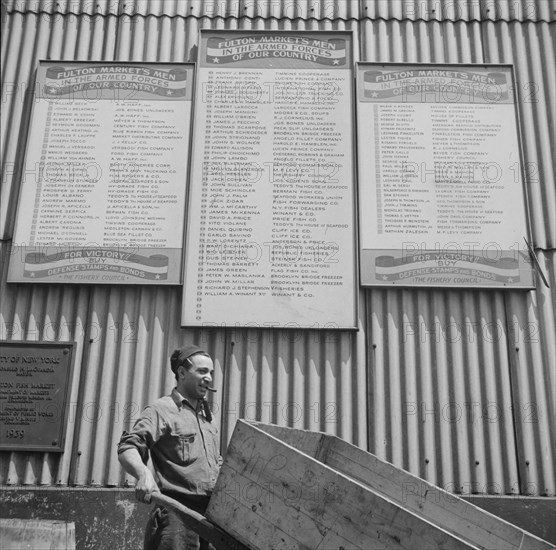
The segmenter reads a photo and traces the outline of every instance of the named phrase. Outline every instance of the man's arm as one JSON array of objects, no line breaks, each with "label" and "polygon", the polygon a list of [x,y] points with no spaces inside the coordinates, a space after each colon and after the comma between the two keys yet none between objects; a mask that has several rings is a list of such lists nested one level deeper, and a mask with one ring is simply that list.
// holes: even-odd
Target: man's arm
[{"label": "man's arm", "polygon": [[118,460],[125,471],[137,479],[136,490],[136,498],[141,502],[149,503],[151,499],[150,497],[151,493],[159,490],[157,485],[150,471],[143,462],[137,449],[133,448],[129,448],[118,455]]}]

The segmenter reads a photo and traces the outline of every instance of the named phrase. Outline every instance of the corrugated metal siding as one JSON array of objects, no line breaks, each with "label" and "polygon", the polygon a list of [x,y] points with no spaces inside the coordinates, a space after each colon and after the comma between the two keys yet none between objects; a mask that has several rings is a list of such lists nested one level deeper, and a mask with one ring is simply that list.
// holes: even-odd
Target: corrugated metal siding
[{"label": "corrugated metal siding", "polygon": [[2,261],[2,269],[0,275],[0,295],[2,296],[0,314],[0,340],[10,340],[74,342],[74,373],[68,392],[69,407],[70,411],[63,453],[15,452],[0,452],[0,484],[46,485],[59,484],[66,484],[69,476],[69,463],[74,447],[74,420],[76,407],[79,401],[79,390],[81,371],[81,360],[84,344],[89,332],[87,320],[89,289],[78,286],[42,286],[6,284],[7,260],[10,255],[17,256],[22,251],[10,247],[9,243],[1,243],[0,254]]},{"label": "corrugated metal siding", "polygon": [[118,15],[119,11],[120,0],[2,0],[2,4],[8,13],[30,13],[50,15]]},{"label": "corrugated metal siding", "polygon": [[[534,494],[555,494],[555,459],[554,428],[555,328],[556,308],[539,279],[542,307],[537,309],[536,293],[511,292],[419,291],[368,291],[370,388],[370,450],[404,468],[450,490]],[[363,21],[361,25],[362,60],[384,62],[515,63],[517,85],[521,95],[520,107],[533,240],[537,249],[553,249],[556,236],[556,186],[554,176],[554,108],[555,86],[554,39],[546,23],[488,23],[486,29],[479,23]],[[471,330],[474,341],[465,343],[449,332],[460,329]],[[521,326],[523,346],[518,358],[514,341]],[[420,341],[412,333],[408,343],[404,329],[424,331]],[[545,262],[543,271],[554,274],[554,265]],[[471,422],[466,406],[479,412]],[[489,332],[489,327],[499,332],[495,339]],[[446,318],[446,307],[452,317]]]},{"label": "corrugated metal siding", "polygon": [[511,366],[512,387],[516,425],[517,449],[523,493],[554,495],[556,475],[556,431],[554,426],[556,412],[556,251],[538,252],[540,263],[549,280],[550,289],[539,281],[536,292],[511,294],[507,298],[509,333],[512,337],[509,343]]},{"label": "corrugated metal siding", "polygon": [[483,58],[480,23],[423,22],[399,21],[381,21],[363,21],[361,25],[361,38],[363,45],[361,60],[371,62],[445,63],[483,63]]},{"label": "corrugated metal siding", "polygon": [[450,491],[506,494],[520,492],[513,429],[512,403],[506,330],[504,296],[503,292],[469,291],[465,292],[435,291],[374,290],[367,293],[367,308],[370,321],[368,335],[370,408],[370,450],[379,456]]},{"label": "corrugated metal siding", "polygon": [[[144,406],[170,390],[174,382],[168,363],[168,351],[180,345],[195,342],[206,347],[215,360],[215,386],[218,390],[213,403],[216,421],[221,427],[223,449],[238,418],[273,421],[278,424],[327,431],[366,447],[366,380],[364,368],[355,367],[364,364],[364,341],[352,332],[300,331],[274,331],[267,329],[207,330],[179,329],[181,290],[168,288],[154,289],[93,287],[90,292],[86,333],[81,362],[80,398],[75,411],[75,438],[71,460],[70,484],[79,485],[118,485],[132,480],[122,476],[115,451],[122,430],[127,429]],[[14,466],[20,461],[11,456]]]},{"label": "corrugated metal siding", "polygon": [[[122,22],[119,31],[115,57],[119,60],[130,61],[145,61],[194,62],[196,58],[196,51],[198,40],[198,34],[203,21],[213,21],[195,18],[145,17],[136,17],[122,16]],[[215,19],[215,24],[223,20]]]},{"label": "corrugated metal siding", "polygon": [[523,149],[533,242],[536,247],[544,249],[556,249],[556,170],[554,162],[554,152],[556,148],[556,49],[554,26],[544,23],[500,23],[485,24],[484,37],[485,63],[514,63],[518,91],[520,99],[519,106],[520,111]]},{"label": "corrugated metal siding", "polygon": [[364,343],[361,332],[293,330],[243,329],[229,335],[232,351],[225,371],[226,389],[223,404],[224,415],[222,428],[224,439],[229,437],[238,418],[245,417],[251,420],[261,420],[282,425],[331,433],[362,446],[366,445],[366,374],[364,368]]},{"label": "corrugated metal siding", "polygon": [[391,462],[449,490],[484,493],[554,495],[556,444],[554,425],[556,406],[556,330],[555,251],[539,254],[544,273],[550,274],[550,290],[539,281],[537,292],[438,291],[371,290],[367,294],[369,384],[370,404],[369,441],[370,451]]},{"label": "corrugated metal siding", "polygon": [[215,17],[236,17],[317,20],[353,19],[360,20],[365,18],[380,19],[439,21],[554,21],[556,6],[555,0],[286,0],[76,0],[2,0],[8,12],[87,15],[135,15]]},{"label": "corrugated metal siding", "polygon": [[53,16],[59,15],[64,16],[71,15],[78,16],[85,15],[92,16],[123,15],[134,16],[139,15],[144,16],[195,17],[238,17],[240,0],[2,0],[2,4],[7,13],[40,13]]},{"label": "corrugated metal siding", "polygon": [[[2,107],[2,236],[11,237],[20,176],[8,163],[21,167],[31,102],[28,91],[38,59],[92,59],[178,62],[195,60],[199,28],[217,29],[354,30],[356,60],[388,62],[515,63],[519,90],[534,91],[540,101],[521,106],[525,160],[539,165],[539,181],[529,181],[534,243],[552,288],[539,287],[537,291],[361,290],[360,295],[360,331],[278,331],[267,329],[180,329],[181,288],[38,286],[5,284],[7,262],[2,262],[0,339],[76,341],[76,373],[71,390],[72,410],[64,454],[0,453],[0,484],[37,484],[120,485],[132,480],[122,474],[115,453],[116,441],[142,407],[173,386],[167,352],[188,341],[204,344],[215,360],[215,384],[218,390],[213,403],[225,447],[236,419],[242,417],[334,433],[454,492],[555,494],[554,397],[556,342],[554,320],[556,314],[554,232],[554,169],[550,152],[554,149],[554,41],[548,22],[554,15],[555,2],[541,2],[532,12],[531,3],[523,0],[481,3],[469,0],[439,4],[433,0],[393,2],[332,2],[306,0],[289,3],[236,1],[96,1],[22,2],[11,0],[5,4],[2,39],[3,102]],[[538,88],[525,88],[532,81]]]},{"label": "corrugated metal siding", "polygon": [[525,0],[361,0],[362,10],[361,17],[407,20],[414,21],[421,20],[430,21],[434,20],[441,21],[487,21],[491,20],[520,21],[549,21],[554,20],[555,15],[554,11],[556,6],[554,0],[539,0],[535,1]]},{"label": "corrugated metal siding", "polygon": [[2,239],[12,239],[19,186],[22,177],[38,178],[38,171],[33,167],[26,167],[24,172],[24,160],[30,115],[34,98],[34,85],[35,73],[39,60],[113,60],[117,21],[116,16],[102,17],[80,17],[29,13],[25,15],[15,13],[2,19],[2,111],[0,137],[2,164],[2,183],[0,193],[0,235]]},{"label": "corrugated metal siding", "polygon": [[169,366],[168,351],[186,343],[201,343],[215,359],[215,386],[222,390],[223,334],[210,334],[199,331],[179,329],[181,290],[174,288],[117,288],[95,287],[91,289],[88,324],[96,330],[96,335],[86,343],[82,360],[81,398],[77,416],[75,442],[71,468],[70,483],[77,485],[119,485],[123,477],[116,457],[116,446],[123,430],[128,429],[144,406],[168,392],[175,381]]},{"label": "corrugated metal siding", "polygon": [[544,273],[550,274],[550,289],[540,283],[536,292],[412,291],[371,291],[366,295],[369,320],[368,343],[370,369],[369,386],[371,414],[369,442],[371,451],[389,461],[449,490],[512,494],[554,495],[556,443],[554,424],[556,405],[556,330],[555,251],[539,254]]}]

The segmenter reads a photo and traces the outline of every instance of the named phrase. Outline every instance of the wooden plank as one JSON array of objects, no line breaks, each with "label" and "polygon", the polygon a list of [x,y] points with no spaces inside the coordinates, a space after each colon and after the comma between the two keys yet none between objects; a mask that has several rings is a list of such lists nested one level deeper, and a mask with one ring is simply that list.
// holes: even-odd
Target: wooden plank
[{"label": "wooden plank", "polygon": [[486,511],[556,546],[556,497],[523,495],[477,494],[462,494],[461,498]]},{"label": "wooden plank", "polygon": [[323,445],[327,444],[328,435],[322,432],[295,429],[259,422],[249,421],[250,424],[291,446],[303,453],[308,455],[313,458],[317,458],[322,452]]},{"label": "wooden plank", "polygon": [[12,550],[75,550],[75,526],[73,522],[67,522],[48,520],[28,520],[12,518],[8,519],[0,519],[0,548]]},{"label": "wooden plank", "polygon": [[[555,548],[552,544],[456,496],[373,455],[334,436],[322,434],[323,438],[312,456],[335,470],[344,474],[433,523],[486,550],[498,550],[502,548],[506,550],[546,550]],[[309,432],[259,423],[253,425],[280,439],[286,437],[292,446],[296,446],[295,441],[303,441]]]},{"label": "wooden plank", "polygon": [[[312,543],[321,539],[329,530],[323,519],[319,519],[319,513],[315,512],[315,517],[305,508],[299,505],[299,489],[291,482],[282,483],[271,477],[266,478],[259,483],[254,483],[251,473],[245,477],[239,470],[232,469],[227,471],[232,482],[227,482],[225,491],[214,493],[206,515],[236,538],[244,542],[253,550],[269,549],[276,550],[296,550],[300,548],[313,548]],[[223,524],[221,516],[213,518],[211,510],[218,510],[225,513],[227,519]],[[345,547],[354,548],[349,539],[338,537]],[[317,493],[312,493],[307,499],[312,500]]]},{"label": "wooden plank", "polygon": [[252,425],[238,420],[207,513],[208,519],[254,550],[290,550],[341,547],[346,548],[386,550],[458,550],[478,548],[415,515],[364,485],[338,472]]}]

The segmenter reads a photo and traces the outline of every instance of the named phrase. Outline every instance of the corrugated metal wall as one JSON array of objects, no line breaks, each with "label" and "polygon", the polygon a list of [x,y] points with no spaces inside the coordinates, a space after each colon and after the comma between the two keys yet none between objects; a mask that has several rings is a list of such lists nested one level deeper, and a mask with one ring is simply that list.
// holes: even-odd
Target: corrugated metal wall
[{"label": "corrugated metal wall", "polygon": [[[556,277],[556,186],[554,178],[555,116],[554,1],[462,0],[447,2],[436,0],[299,0],[286,2],[243,0],[124,1],[120,0],[8,0],[2,7],[2,105],[1,272],[0,340],[75,341],[75,374],[70,390],[70,417],[64,453],[0,453],[0,484],[64,484],[112,486],[125,483],[115,455],[115,443],[141,407],[173,386],[167,362],[168,351],[187,341],[205,344],[215,359],[217,393],[214,404],[224,446],[238,417],[331,432],[454,492],[554,495],[555,491]],[[39,59],[165,61],[194,61],[200,28],[237,29],[353,30],[356,60],[389,62],[514,63],[518,83],[533,242],[551,287],[539,283],[536,292],[510,291],[365,289],[360,291],[359,331],[289,331],[258,328],[190,330],[178,327],[182,289],[6,284],[7,258],[22,251],[11,239],[21,176],[23,157],[32,102],[33,74]]]}]

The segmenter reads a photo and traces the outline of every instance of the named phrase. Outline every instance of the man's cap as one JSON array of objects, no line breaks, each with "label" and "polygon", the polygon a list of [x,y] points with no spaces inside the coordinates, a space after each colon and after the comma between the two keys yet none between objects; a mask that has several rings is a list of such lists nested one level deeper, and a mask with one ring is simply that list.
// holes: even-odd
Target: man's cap
[{"label": "man's cap", "polygon": [[171,368],[174,373],[176,372],[178,367],[184,364],[187,359],[195,355],[199,354],[210,355],[206,351],[199,347],[195,345],[188,345],[181,348],[175,350],[170,358]]}]

